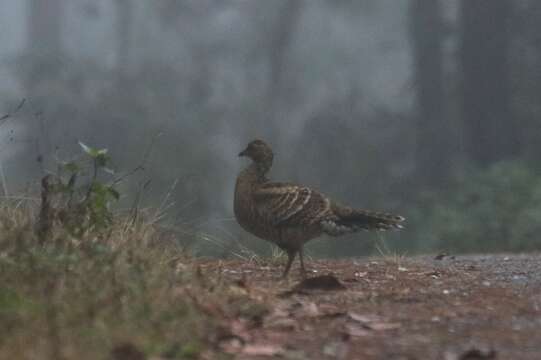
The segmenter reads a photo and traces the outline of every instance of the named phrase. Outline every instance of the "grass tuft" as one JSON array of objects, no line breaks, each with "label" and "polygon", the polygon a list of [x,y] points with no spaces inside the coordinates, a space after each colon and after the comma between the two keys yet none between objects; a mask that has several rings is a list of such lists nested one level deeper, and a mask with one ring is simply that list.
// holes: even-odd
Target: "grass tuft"
[{"label": "grass tuft", "polygon": [[33,206],[18,206],[5,202],[0,207],[0,359],[89,359],[122,358],[135,355],[195,359],[200,353],[210,346],[226,310],[219,310],[232,296],[227,285],[211,278],[200,279],[195,260],[170,238],[165,239],[159,226],[142,215],[134,221],[132,217],[115,216],[107,231],[90,230],[75,236],[58,222],[54,222],[45,241],[37,234],[36,225],[39,211]]}]

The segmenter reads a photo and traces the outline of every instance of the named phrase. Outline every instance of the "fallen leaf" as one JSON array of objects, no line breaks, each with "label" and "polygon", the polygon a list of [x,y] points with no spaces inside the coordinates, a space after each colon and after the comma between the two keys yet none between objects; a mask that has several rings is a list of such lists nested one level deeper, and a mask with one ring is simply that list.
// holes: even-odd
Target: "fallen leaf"
[{"label": "fallen leaf", "polygon": [[473,347],[466,350],[457,352],[446,352],[445,356],[445,360],[492,360],[497,358],[497,353],[494,349],[488,348],[481,348]]},{"label": "fallen leaf", "polygon": [[288,360],[307,360],[311,359],[311,357],[307,356],[304,351],[300,350],[288,350],[284,353],[283,357]]},{"label": "fallen leaf", "polygon": [[446,254],[448,253],[441,253],[437,255],[434,258],[434,260],[442,260],[449,255]]},{"label": "fallen leaf", "polygon": [[322,316],[331,317],[333,317],[345,315],[345,311],[335,305],[331,304],[323,303],[318,306],[320,312]]},{"label": "fallen leaf", "polygon": [[335,276],[331,275],[322,275],[314,277],[305,279],[295,286],[293,290],[323,290],[327,291],[340,290],[345,290],[346,288]]},{"label": "fallen leaf", "polygon": [[301,316],[310,317],[317,317],[321,315],[321,314],[317,305],[313,302],[307,302],[302,304],[304,305],[301,307],[301,311],[299,312]]},{"label": "fallen leaf", "polygon": [[376,331],[381,331],[392,330],[397,329],[401,327],[401,324],[397,323],[381,322],[374,322],[369,324],[368,323],[369,328]]},{"label": "fallen leaf", "polygon": [[112,359],[117,360],[144,360],[147,358],[142,351],[137,348],[134,344],[127,342],[115,346],[111,351],[111,355]]},{"label": "fallen leaf", "polygon": [[224,339],[219,342],[218,347],[223,351],[226,353],[233,354],[239,353],[242,350],[243,342],[242,340],[236,337],[229,337],[231,338]]},{"label": "fallen leaf", "polygon": [[453,260],[455,259],[455,256],[453,255],[448,255],[448,254],[444,252],[439,254],[434,257],[434,260],[436,260],[440,261],[446,258],[450,258],[448,259]]},{"label": "fallen leaf", "polygon": [[432,271],[424,273],[425,276],[428,276],[434,279],[437,279],[441,277],[442,276],[441,272],[440,272],[436,270]]},{"label": "fallen leaf", "polygon": [[345,327],[345,333],[353,337],[362,337],[370,335],[370,331],[365,328],[363,327],[365,326],[360,326],[357,324],[346,324]]},{"label": "fallen leaf", "polygon": [[251,344],[245,346],[242,350],[242,354],[252,356],[275,356],[284,354],[284,350],[283,347],[277,345],[257,344]]},{"label": "fallen leaf", "polygon": [[379,320],[379,317],[375,315],[363,315],[352,312],[349,312],[348,315],[352,320],[363,323],[367,323],[377,321]]},{"label": "fallen leaf", "polygon": [[248,342],[252,340],[252,336],[249,324],[249,322],[243,319],[233,319],[230,324],[230,328],[231,334],[235,336],[237,338],[242,339],[243,342]]},{"label": "fallen leaf", "polygon": [[347,356],[349,349],[348,344],[343,341],[333,341],[324,345],[323,351],[324,355],[326,355],[332,357],[336,359],[343,359]]},{"label": "fallen leaf", "polygon": [[364,329],[379,331],[393,330],[401,327],[401,324],[399,323],[388,322],[383,320],[379,317],[375,315],[363,315],[350,312],[348,315],[350,319],[362,325]]},{"label": "fallen leaf", "polygon": [[282,317],[278,318],[270,318],[265,321],[265,327],[268,328],[278,329],[292,331],[296,331],[300,328],[299,327],[298,321],[294,319],[286,317]]}]

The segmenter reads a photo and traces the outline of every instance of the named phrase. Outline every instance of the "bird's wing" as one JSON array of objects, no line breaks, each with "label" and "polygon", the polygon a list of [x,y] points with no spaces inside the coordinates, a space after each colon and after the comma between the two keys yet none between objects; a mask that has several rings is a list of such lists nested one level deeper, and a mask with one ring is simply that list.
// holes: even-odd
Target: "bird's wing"
[{"label": "bird's wing", "polygon": [[255,207],[259,214],[265,218],[270,223],[274,225],[293,226],[298,226],[312,224],[320,220],[323,215],[330,211],[330,201],[320,193],[305,186],[286,183],[266,183],[257,188],[254,194]]}]

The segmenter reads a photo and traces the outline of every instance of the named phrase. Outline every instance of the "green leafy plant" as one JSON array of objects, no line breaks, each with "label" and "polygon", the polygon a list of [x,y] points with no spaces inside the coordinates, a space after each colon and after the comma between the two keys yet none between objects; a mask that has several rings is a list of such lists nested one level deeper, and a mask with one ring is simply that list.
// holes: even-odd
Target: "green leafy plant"
[{"label": "green leafy plant", "polygon": [[66,162],[59,162],[58,172],[53,175],[48,175],[42,179],[42,190],[41,194],[42,200],[38,225],[38,232],[42,238],[46,237],[54,222],[59,221],[72,235],[79,236],[90,229],[97,230],[104,230],[111,225],[113,217],[111,209],[111,203],[119,200],[121,194],[114,188],[117,181],[113,180],[114,171],[109,168],[111,160],[107,149],[98,149],[79,142],[84,156],[78,160]]}]

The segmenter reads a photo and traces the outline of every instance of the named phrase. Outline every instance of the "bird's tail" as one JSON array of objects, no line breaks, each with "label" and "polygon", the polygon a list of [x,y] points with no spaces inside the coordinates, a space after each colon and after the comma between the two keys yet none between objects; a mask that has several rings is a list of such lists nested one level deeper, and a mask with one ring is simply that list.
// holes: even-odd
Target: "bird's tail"
[{"label": "bird's tail", "polygon": [[332,210],[333,216],[321,222],[324,232],[330,235],[336,236],[363,230],[378,230],[382,231],[396,229],[402,229],[403,227],[402,223],[405,219],[404,217],[397,215],[381,212],[357,209],[353,209],[348,207],[334,206]]}]

